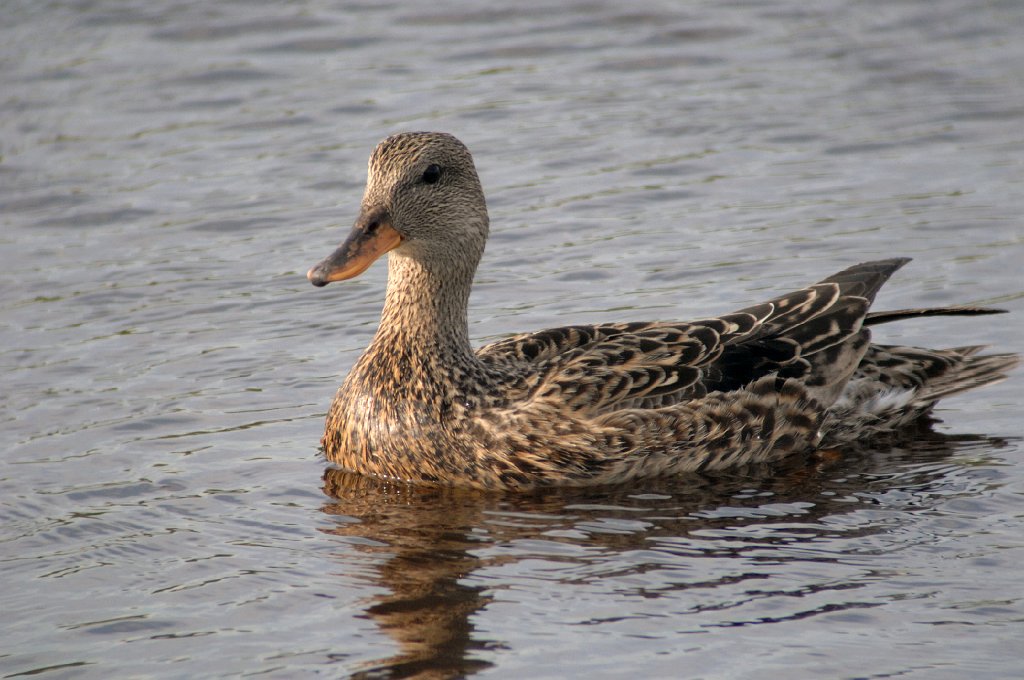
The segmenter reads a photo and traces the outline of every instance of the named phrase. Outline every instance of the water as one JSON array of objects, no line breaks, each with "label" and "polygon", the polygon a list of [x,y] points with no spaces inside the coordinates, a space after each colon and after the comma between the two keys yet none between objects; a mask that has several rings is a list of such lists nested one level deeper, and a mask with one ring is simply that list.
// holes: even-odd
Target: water
[{"label": "water", "polygon": [[356,213],[369,151],[380,137],[405,128],[455,132],[474,150],[493,214],[493,234],[472,299],[472,332],[478,340],[573,321],[685,318],[720,312],[807,282],[859,260],[905,254],[916,258],[881,294],[878,308],[972,302],[1007,306],[1011,316],[927,321],[884,328],[885,340],[940,345],[991,343],[1003,351],[1022,351],[1024,199],[1024,6],[1014,2],[776,2],[520,5],[486,10],[475,4],[7,2],[0,9],[0,318],[3,442],[0,472],[1,676],[63,678],[233,676],[492,677],[856,677],[999,678],[1017,675],[1024,620],[1024,537],[1021,372],[1000,385],[944,402],[936,432],[909,447],[600,490],[503,495],[395,487],[327,471],[315,448],[332,392],[375,328],[385,272],[379,265],[355,281],[315,291],[302,274],[340,241]]}]

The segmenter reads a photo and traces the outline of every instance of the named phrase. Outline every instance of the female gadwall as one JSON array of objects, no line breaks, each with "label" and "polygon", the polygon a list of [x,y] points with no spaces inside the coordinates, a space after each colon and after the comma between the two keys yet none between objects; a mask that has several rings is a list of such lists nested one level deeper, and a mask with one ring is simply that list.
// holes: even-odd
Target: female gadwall
[{"label": "female gadwall", "polygon": [[316,287],[355,277],[389,251],[386,299],[377,333],[335,395],[322,441],[328,459],[353,472],[407,481],[498,488],[615,483],[643,477],[718,468],[891,435],[925,415],[941,397],[999,380],[1019,359],[1009,354],[978,356],[979,346],[936,350],[872,344],[869,326],[912,316],[986,314],[1002,310],[960,307],[871,313],[868,309],[881,285],[908,259],[891,259],[858,264],[801,290],[719,317],[686,322],[643,322],[569,326],[513,336],[473,350],[468,337],[467,306],[471,285],[487,239],[489,220],[482,189],[469,150],[451,134],[419,132],[389,136],[372,152],[361,212],[346,242],[307,274]]}]

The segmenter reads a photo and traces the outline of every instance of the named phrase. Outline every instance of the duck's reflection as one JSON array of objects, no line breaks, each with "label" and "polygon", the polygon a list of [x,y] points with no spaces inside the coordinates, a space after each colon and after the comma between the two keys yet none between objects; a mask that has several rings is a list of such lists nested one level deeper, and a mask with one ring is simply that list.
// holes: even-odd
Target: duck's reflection
[{"label": "duck's reflection", "polygon": [[324,492],[338,501],[325,506],[325,512],[359,520],[339,524],[333,533],[370,539],[360,550],[385,553],[388,557],[379,567],[379,583],[390,591],[364,610],[399,645],[400,653],[373,665],[354,677],[460,677],[491,665],[473,658],[473,651],[487,646],[473,641],[471,615],[489,602],[483,588],[464,585],[459,580],[478,569],[480,562],[470,551],[480,542],[473,535],[487,500],[476,493],[450,489],[415,487],[371,479],[328,468],[324,476]]},{"label": "duck's reflection", "polygon": [[[323,510],[340,518],[332,532],[361,538],[357,549],[384,556],[374,575],[374,584],[389,590],[364,610],[399,646],[399,653],[363,668],[355,677],[460,677],[488,667],[487,651],[502,645],[475,634],[472,616],[490,603],[490,586],[476,585],[486,567],[517,560],[514,540],[527,538],[570,543],[607,553],[648,548],[658,543],[683,546],[676,560],[716,546],[707,540],[708,531],[729,531],[734,551],[746,525],[793,524],[793,516],[784,512],[773,518],[759,509],[799,503],[801,531],[798,537],[788,531],[782,544],[789,550],[797,543],[820,541],[835,531],[835,518],[896,497],[913,497],[915,509],[950,495],[949,485],[967,468],[950,461],[951,455],[1002,447],[1006,442],[971,436],[948,437],[928,432],[911,446],[884,451],[818,455],[774,465],[749,466],[714,475],[692,475],[613,488],[545,490],[529,494],[491,493],[452,489],[415,487],[374,480],[327,468],[324,490],[333,500]],[[845,522],[842,536],[870,535],[884,529],[870,522]],[[610,531],[594,530],[619,521],[634,528]],[[760,534],[755,544],[760,552],[772,544]],[[979,492],[975,487],[960,490],[967,494]]]}]

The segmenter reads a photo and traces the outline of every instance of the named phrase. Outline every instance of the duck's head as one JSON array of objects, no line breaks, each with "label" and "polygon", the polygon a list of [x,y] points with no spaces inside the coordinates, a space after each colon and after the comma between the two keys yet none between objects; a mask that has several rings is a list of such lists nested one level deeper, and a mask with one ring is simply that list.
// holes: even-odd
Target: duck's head
[{"label": "duck's head", "polygon": [[484,196],[471,154],[459,140],[449,134],[434,132],[413,132],[394,135],[381,142],[369,157],[368,180],[359,215],[348,237],[336,251],[308,271],[307,278],[316,286],[356,277],[385,252],[393,251],[397,256],[410,258],[429,268],[476,267],[488,235],[488,218]]}]

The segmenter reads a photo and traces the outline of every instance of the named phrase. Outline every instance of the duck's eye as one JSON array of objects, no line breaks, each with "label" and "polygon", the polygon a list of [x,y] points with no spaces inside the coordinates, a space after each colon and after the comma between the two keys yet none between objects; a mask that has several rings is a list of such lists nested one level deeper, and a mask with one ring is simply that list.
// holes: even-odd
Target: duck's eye
[{"label": "duck's eye", "polygon": [[438,182],[441,176],[441,168],[436,164],[430,164],[424,171],[422,177],[422,181],[427,184],[434,184]]}]

